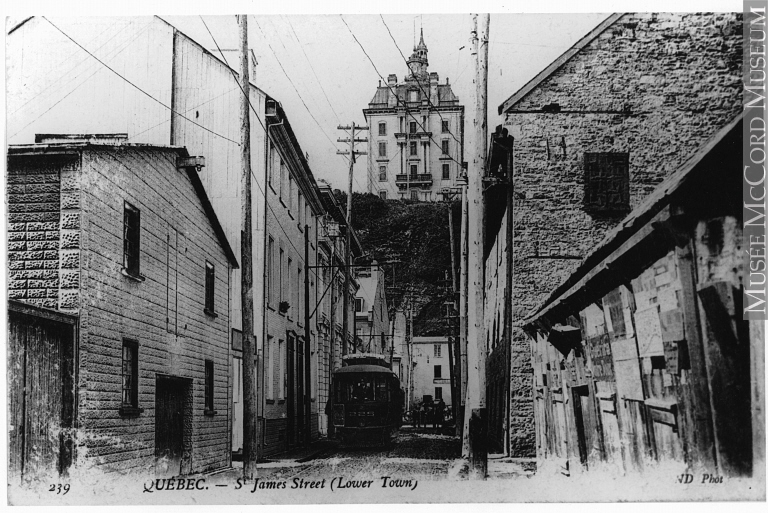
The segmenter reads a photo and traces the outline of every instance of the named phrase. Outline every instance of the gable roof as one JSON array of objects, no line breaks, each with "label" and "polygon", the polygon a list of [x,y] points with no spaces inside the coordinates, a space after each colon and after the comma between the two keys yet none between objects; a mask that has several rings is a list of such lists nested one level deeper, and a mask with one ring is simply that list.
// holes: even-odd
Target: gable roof
[{"label": "gable roof", "polygon": [[555,72],[586,46],[598,37],[603,32],[621,18],[626,13],[613,13],[604,20],[567,50],[559,57],[506,100],[503,104],[498,107],[499,116],[508,110]]},{"label": "gable roof", "polygon": [[[8,157],[17,156],[33,155],[60,154],[66,152],[81,152],[87,150],[95,150],[114,149],[124,151],[131,148],[160,151],[174,151],[181,157],[190,157],[185,147],[156,145],[129,143],[111,144],[96,143],[85,141],[68,142],[43,143],[16,145],[9,145],[8,150]],[[239,268],[239,264],[218,218],[210,201],[197,171],[189,166],[185,169],[203,209],[210,222],[220,244],[233,268]]]}]

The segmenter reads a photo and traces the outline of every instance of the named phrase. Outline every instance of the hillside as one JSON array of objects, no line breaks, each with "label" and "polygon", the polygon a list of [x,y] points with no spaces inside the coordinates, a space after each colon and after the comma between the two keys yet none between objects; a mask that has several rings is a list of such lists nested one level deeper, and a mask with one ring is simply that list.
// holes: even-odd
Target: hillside
[{"label": "hillside", "polygon": [[[443,303],[452,297],[446,290],[446,272],[450,276],[451,259],[448,215],[449,203],[425,203],[395,200],[383,200],[372,194],[353,193],[353,226],[357,232],[365,252],[371,254],[365,261],[376,260],[380,263],[393,262],[384,264],[389,312],[407,304],[406,296],[410,293],[413,298],[414,316],[414,332],[415,336],[443,335],[448,334],[446,321],[443,316]],[[454,203],[454,241],[458,244],[460,228],[460,204]],[[346,194],[338,190],[334,193],[341,204],[346,205]]]}]

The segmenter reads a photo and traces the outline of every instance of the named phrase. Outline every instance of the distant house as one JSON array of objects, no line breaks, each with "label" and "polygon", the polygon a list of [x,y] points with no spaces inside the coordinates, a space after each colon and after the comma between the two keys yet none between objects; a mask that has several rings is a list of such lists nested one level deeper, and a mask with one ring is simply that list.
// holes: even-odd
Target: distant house
[{"label": "distant house", "polygon": [[146,471],[177,475],[229,466],[230,381],[229,316],[228,299],[232,270],[239,266],[198,175],[206,171],[202,157],[190,157],[184,148],[125,143],[125,136],[85,136],[38,136],[35,144],[8,147],[8,243],[10,315],[9,359],[18,363],[9,376],[11,411],[11,474],[28,476],[37,471],[64,470],[71,464],[96,466],[105,471]]},{"label": "distant house", "polygon": [[410,397],[409,404],[416,406],[422,403],[428,396],[434,401],[441,400],[448,406],[452,405],[449,351],[449,342],[447,337],[437,337],[418,336],[412,338],[411,345],[413,370],[409,393]]},{"label": "distant house", "polygon": [[[530,342],[517,323],[534,312],[544,299],[575,270],[598,242],[689,158],[713,135],[728,124],[742,110],[742,21],[739,13],[628,13],[610,15],[498,107],[505,127],[514,139],[512,180],[514,188],[513,205],[506,205],[506,188],[491,181],[486,191],[486,333],[490,333],[488,369],[488,405],[497,405],[506,410],[492,419],[491,444],[520,456],[534,456],[537,443],[534,426]],[[494,283],[500,273],[506,273],[506,223],[512,222],[512,274]],[[511,321],[508,316],[499,282],[511,287]],[[509,440],[502,440],[504,424],[508,425]],[[496,176],[498,167],[487,171]]]},{"label": "distant house", "polygon": [[369,268],[357,268],[357,280],[360,286],[355,297],[355,330],[356,336],[363,348],[364,352],[386,355],[389,361],[390,354],[394,349],[392,345],[389,314],[387,305],[383,270],[379,267],[375,259]]}]

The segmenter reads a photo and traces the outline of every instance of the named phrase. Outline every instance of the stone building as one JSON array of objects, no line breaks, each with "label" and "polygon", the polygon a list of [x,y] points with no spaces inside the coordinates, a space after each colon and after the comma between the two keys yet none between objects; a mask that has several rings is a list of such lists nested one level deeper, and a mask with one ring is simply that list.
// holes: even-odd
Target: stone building
[{"label": "stone building", "polygon": [[422,32],[420,40],[407,62],[409,73],[400,84],[395,74],[390,74],[385,85],[380,82],[373,98],[363,113],[370,128],[368,136],[368,174],[367,191],[386,199],[404,199],[420,201],[440,201],[442,189],[455,186],[462,169],[464,146],[464,107],[452,90],[447,77],[445,84],[439,84],[439,75],[435,72],[428,72],[428,51]]},{"label": "stone building", "polygon": [[619,472],[639,471],[666,464],[667,468],[694,469],[700,474],[723,477],[754,476],[754,497],[765,495],[764,321],[744,321],[742,293],[749,271],[744,248],[745,244],[741,181],[732,179],[741,173],[741,161],[732,157],[741,150],[743,124],[740,116],[709,139],[591,251],[571,274],[524,323],[532,345],[538,461],[572,474],[604,465]]},{"label": "stone building", "polygon": [[[318,283],[316,300],[317,308],[316,319],[319,338],[317,393],[319,417],[319,432],[324,435],[328,435],[328,416],[325,410],[330,396],[332,372],[342,366],[342,356],[344,352],[350,353],[363,348],[355,346],[356,341],[353,335],[354,298],[359,287],[354,272],[351,276],[348,292],[349,301],[346,307],[349,313],[347,332],[345,337],[343,326],[344,257],[346,249],[346,224],[345,215],[330,186],[325,184],[318,187],[326,214],[322,220],[319,236],[317,261],[319,266]],[[350,252],[352,261],[362,255],[362,249],[356,232],[352,229],[350,236],[351,243]],[[347,344],[346,351],[342,351],[343,343]]]},{"label": "stone building", "polygon": [[[530,315],[552,290],[570,276],[591,249],[666,178],[741,111],[742,27],[739,13],[629,14],[612,14],[498,107],[510,135],[514,137],[513,263],[511,273],[513,324]],[[490,341],[489,366],[494,358],[494,346],[509,363],[489,370],[489,383],[497,372],[509,372],[509,401],[503,401],[509,426],[508,450],[513,454],[532,456],[535,452],[531,354],[528,339],[518,326],[506,338],[496,329],[497,340]],[[506,233],[499,228],[510,219],[503,199],[488,202],[488,223],[496,228],[486,233],[486,255],[504,255]],[[506,326],[503,304],[496,301],[486,304],[486,319],[497,320],[497,326]],[[486,260],[486,278],[494,275],[505,262],[503,258]],[[503,185],[489,183],[488,198]],[[489,392],[489,405],[495,400]]]},{"label": "stone building", "polygon": [[[185,148],[127,143],[124,136],[39,136],[35,144],[8,147],[8,226],[9,298],[23,303],[71,315],[76,329],[70,342],[56,349],[44,343],[50,333],[33,331],[33,323],[12,323],[8,360],[19,364],[10,376],[12,473],[25,473],[31,464],[44,471],[40,459],[50,458],[63,471],[72,460],[84,467],[98,466],[103,471],[140,471],[176,475],[227,467],[230,463],[229,443],[230,403],[229,289],[232,271],[238,263],[203,186],[199,173],[206,173],[202,156],[190,158]],[[75,433],[56,432],[59,417],[63,428],[77,427]],[[27,319],[51,315],[26,309]],[[34,386],[26,381],[36,375]]]}]

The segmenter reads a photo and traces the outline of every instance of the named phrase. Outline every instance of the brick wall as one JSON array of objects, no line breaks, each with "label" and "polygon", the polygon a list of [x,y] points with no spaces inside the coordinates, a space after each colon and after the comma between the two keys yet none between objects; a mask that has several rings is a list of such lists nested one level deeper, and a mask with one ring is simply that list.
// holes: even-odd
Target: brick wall
[{"label": "brick wall", "polygon": [[[539,112],[506,112],[505,125],[515,138],[515,179],[514,274],[513,304],[515,320],[526,318],[579,264],[581,260],[622,217],[591,216],[583,210],[584,152],[629,152],[630,206],[634,208],[667,176],[676,170],[713,134],[741,110],[741,15],[733,13],[701,14],[646,14],[625,14],[511,108],[515,111]],[[517,329],[513,336],[511,397],[520,399],[512,411],[512,432],[518,439],[518,450],[532,454],[534,443],[533,415],[530,397],[530,353],[525,335]],[[559,103],[560,113],[541,113],[542,106]]]},{"label": "brick wall", "polygon": [[[83,171],[79,186],[81,209],[82,278],[80,335],[79,416],[84,435],[80,457],[107,470],[152,469],[155,453],[155,396],[157,375],[186,378],[191,395],[191,417],[187,418],[185,447],[192,449],[188,471],[199,472],[229,464],[229,355],[228,262],[186,173],[175,168],[176,152],[151,150],[104,150],[83,153]],[[138,341],[139,381],[139,407],[145,410],[138,415],[120,415],[122,340],[126,338]],[[125,200],[141,211],[140,271],[145,280],[139,282],[123,275],[123,213]],[[205,261],[215,264],[215,317],[204,313]],[[204,415],[205,359],[214,361],[214,415]],[[178,231],[178,243],[168,237]]]}]

